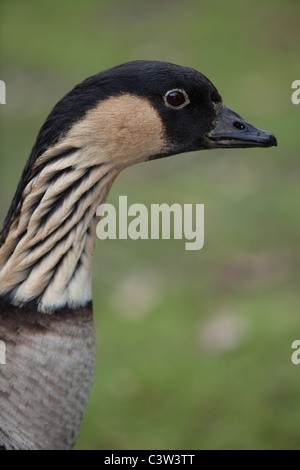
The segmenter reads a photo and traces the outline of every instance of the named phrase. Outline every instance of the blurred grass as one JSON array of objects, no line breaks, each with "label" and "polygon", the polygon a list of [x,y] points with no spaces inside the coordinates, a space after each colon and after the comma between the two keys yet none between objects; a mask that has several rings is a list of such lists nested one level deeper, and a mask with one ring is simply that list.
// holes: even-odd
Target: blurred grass
[{"label": "blurred grass", "polygon": [[[300,108],[291,104],[291,82],[299,77],[299,2],[278,0],[228,2],[166,1],[75,0],[62,2],[3,0],[0,7],[0,77],[7,85],[7,105],[1,106],[0,149],[0,220],[3,220],[39,128],[53,105],[75,84],[89,75],[127,60],[140,59],[165,60],[196,68],[208,76],[219,89],[226,104],[254,124],[274,132],[279,142],[279,148],[214,151],[183,155],[130,168],[120,175],[111,192],[108,202],[117,203],[119,194],[127,194],[129,203],[181,202],[205,203],[205,247],[199,252],[184,251],[184,241],[98,241],[94,266],[94,308],[99,344],[99,351],[95,381],[76,449],[253,449],[300,449],[299,368],[291,363],[291,342],[300,337],[299,292],[299,128]],[[218,347],[219,341],[229,334],[227,347]]]}]

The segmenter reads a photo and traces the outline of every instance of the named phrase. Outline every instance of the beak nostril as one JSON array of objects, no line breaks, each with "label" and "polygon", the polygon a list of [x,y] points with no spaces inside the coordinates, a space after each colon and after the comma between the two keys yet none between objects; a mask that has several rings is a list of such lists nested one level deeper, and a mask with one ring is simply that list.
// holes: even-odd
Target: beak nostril
[{"label": "beak nostril", "polygon": [[235,121],[233,124],[234,127],[240,130],[243,130],[247,127],[244,124],[238,121]]}]

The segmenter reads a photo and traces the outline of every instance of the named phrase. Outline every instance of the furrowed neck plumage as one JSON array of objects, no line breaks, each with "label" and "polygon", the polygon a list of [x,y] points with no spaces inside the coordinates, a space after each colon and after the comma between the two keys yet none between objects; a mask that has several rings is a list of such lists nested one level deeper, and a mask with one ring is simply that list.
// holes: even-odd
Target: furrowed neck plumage
[{"label": "furrowed neck plumage", "polygon": [[137,162],[146,160],[149,156],[161,153],[166,147],[163,137],[163,127],[157,113],[147,100],[126,94],[103,101],[90,111],[53,145],[37,158],[28,174],[21,193],[8,222],[7,234],[0,249],[0,299],[11,302],[14,306],[25,306],[33,302],[37,310],[44,313],[50,313],[64,307],[75,308],[87,305],[91,300],[91,265],[95,241],[96,212],[97,206],[105,201],[110,188],[115,178],[122,169]]},{"label": "furrowed neck plumage", "polygon": [[0,250],[0,295],[10,293],[10,301],[18,307],[36,299],[38,311],[48,313],[65,306],[72,308],[83,306],[91,301],[91,265],[95,241],[95,213],[98,205],[105,200],[110,187],[118,172],[106,161],[93,165],[84,148],[70,147],[62,149],[53,148],[39,159],[33,169],[33,176],[25,187],[20,204],[5,241]]}]

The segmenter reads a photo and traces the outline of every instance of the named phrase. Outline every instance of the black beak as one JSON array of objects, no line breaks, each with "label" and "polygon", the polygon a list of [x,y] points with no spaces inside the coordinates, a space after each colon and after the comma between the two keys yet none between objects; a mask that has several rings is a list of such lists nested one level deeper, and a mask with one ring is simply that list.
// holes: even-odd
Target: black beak
[{"label": "black beak", "polygon": [[238,114],[222,104],[217,113],[217,117],[215,122],[215,126],[206,136],[209,140],[209,148],[228,148],[265,147],[277,146],[277,141],[274,135],[264,130],[259,129],[246,121],[240,116]]}]

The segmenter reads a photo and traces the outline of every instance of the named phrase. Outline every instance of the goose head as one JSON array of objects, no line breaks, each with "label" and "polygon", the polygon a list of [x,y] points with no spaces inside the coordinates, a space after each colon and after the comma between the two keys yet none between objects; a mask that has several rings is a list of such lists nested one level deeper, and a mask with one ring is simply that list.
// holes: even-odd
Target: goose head
[{"label": "goose head", "polygon": [[207,149],[222,148],[268,147],[277,145],[275,135],[254,126],[223,104],[221,96],[209,79],[194,69],[164,62],[154,61],[136,61],[123,64],[90,77],[78,85],[57,104],[43,126],[32,153],[31,160],[36,159],[49,148],[61,140],[64,144],[82,148],[95,155],[97,151],[105,155],[116,168],[120,169],[138,162],[165,157],[176,154]]}]

